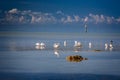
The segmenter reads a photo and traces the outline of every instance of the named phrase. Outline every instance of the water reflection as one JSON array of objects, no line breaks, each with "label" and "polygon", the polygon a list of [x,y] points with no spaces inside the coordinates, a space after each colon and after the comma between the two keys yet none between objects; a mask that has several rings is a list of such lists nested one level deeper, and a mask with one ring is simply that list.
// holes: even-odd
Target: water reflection
[{"label": "water reflection", "polygon": [[78,55],[73,55],[71,56],[67,56],[66,59],[68,62],[81,62],[83,60],[88,60],[88,58],[83,58],[82,56]]},{"label": "water reflection", "polygon": [[108,47],[111,52],[113,50],[113,46],[112,42],[108,45],[109,44],[105,43],[105,50],[108,50]]},{"label": "water reflection", "polygon": [[[55,53],[56,54],[60,53],[58,52],[62,50],[66,51],[69,50],[75,51],[73,52],[88,51],[93,51],[97,52],[106,51],[120,51],[120,47],[118,44],[106,43],[108,42],[104,43],[103,42],[100,46],[99,44],[95,45],[95,43],[90,42],[86,44],[82,43],[84,42],[81,43],[77,41],[75,41],[75,45],[72,41],[72,43],[64,41],[64,44],[61,44],[61,42],[56,43],[52,42],[49,43],[44,41],[39,43],[35,43],[31,42],[29,43],[13,41],[8,41],[10,42],[7,42],[1,45],[1,49],[3,50],[18,51],[33,50],[53,50]],[[60,50],[58,51],[56,50]]]},{"label": "water reflection", "polygon": [[39,50],[39,49],[43,50],[41,49],[45,49],[45,43],[36,43],[35,46],[36,44],[35,48]]},{"label": "water reflection", "polygon": [[109,44],[105,43],[105,50],[108,50],[108,45]]},{"label": "water reflection", "polygon": [[80,47],[74,47],[74,52],[79,52],[80,51]]},{"label": "water reflection", "polygon": [[58,49],[54,49],[54,54],[58,57],[60,57],[59,52],[59,50]]},{"label": "water reflection", "polygon": [[113,47],[110,47],[109,50],[112,51],[113,49]]},{"label": "water reflection", "polygon": [[34,47],[38,50],[42,50],[46,48],[45,47],[37,46]]},{"label": "water reflection", "polygon": [[112,51],[113,50],[113,46],[111,42],[110,45],[108,46],[110,46],[109,50]]}]

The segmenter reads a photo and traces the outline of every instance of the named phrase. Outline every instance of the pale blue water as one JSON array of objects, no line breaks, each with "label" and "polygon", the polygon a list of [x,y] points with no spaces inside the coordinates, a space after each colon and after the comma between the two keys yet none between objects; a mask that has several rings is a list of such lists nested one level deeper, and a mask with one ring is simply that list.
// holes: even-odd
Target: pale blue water
[{"label": "pale blue water", "polygon": [[[20,78],[21,79],[19,80],[24,79],[24,74],[28,76],[25,79],[31,80],[34,79],[38,80],[42,78],[43,79],[66,79],[65,76],[67,77],[71,75],[73,75],[73,77],[72,78],[77,80],[77,78],[75,77],[82,78],[88,80],[98,79],[101,80],[100,76],[96,76],[98,75],[102,75],[101,77],[107,78],[105,79],[108,80],[115,78],[113,79],[119,80],[120,78],[120,38],[117,36],[104,35],[99,37],[98,38],[97,34],[93,36],[89,35],[78,35],[74,34],[68,35],[70,34],[65,35],[61,34],[57,35],[49,34],[42,34],[35,36],[37,35],[30,33],[33,35],[22,35],[18,34],[13,36],[14,35],[1,36],[0,39],[0,73],[2,76],[0,76],[1,79],[8,79],[4,76],[6,75],[10,75],[7,77],[15,80],[16,79]],[[80,55],[83,57],[88,58],[88,60],[84,60],[80,62],[70,62],[66,61],[66,57],[71,55]],[[83,48],[79,48],[77,52],[73,51],[75,50],[73,46],[75,40],[79,41],[83,44]],[[35,43],[37,42],[43,42],[46,44],[46,48],[44,50],[36,49]],[[60,47],[58,50],[57,56],[54,52],[53,44],[56,42],[60,42]],[[113,40],[113,49],[111,50],[108,48],[106,51],[104,45],[106,43],[110,44],[110,40]],[[67,45],[65,48],[63,45],[63,41],[65,40],[67,41]],[[87,43],[91,42],[92,43],[92,47],[90,50]],[[94,49],[101,50],[103,50],[99,52],[95,52],[93,51]],[[88,77],[87,79],[84,77],[82,77],[86,75]],[[57,76],[61,75],[63,77],[62,78]],[[46,75],[44,78],[43,74]],[[23,76],[18,76],[18,75],[22,75]],[[29,76],[33,76],[32,78]],[[55,77],[57,78],[53,78],[53,76]],[[67,78],[68,80],[71,78]],[[49,75],[51,75],[52,76],[47,76]],[[41,77],[39,76],[42,75]],[[110,76],[105,76],[108,75]],[[38,77],[37,79],[35,78]]]}]

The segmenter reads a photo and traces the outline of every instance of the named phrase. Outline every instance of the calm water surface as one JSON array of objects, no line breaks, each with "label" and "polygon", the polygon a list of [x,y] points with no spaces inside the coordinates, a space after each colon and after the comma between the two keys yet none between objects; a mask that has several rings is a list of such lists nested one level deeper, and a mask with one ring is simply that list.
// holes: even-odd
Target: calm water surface
[{"label": "calm water surface", "polygon": [[[76,79],[76,80],[81,78],[84,80],[91,80],[95,79],[102,80],[100,79],[106,80],[110,80],[114,79],[115,80],[119,80],[120,78],[120,38],[118,37],[105,35],[105,36],[96,37],[95,35],[91,37],[88,34],[86,37],[73,34],[74,35],[69,35],[66,37],[67,35],[49,35],[43,36],[43,34],[39,35],[32,34],[32,36],[24,35],[20,36],[20,33],[19,35],[9,36],[1,36],[0,39],[0,74],[1,74],[0,78],[4,80],[7,80],[7,77],[4,76],[6,75],[13,80],[24,79],[32,80],[33,79],[37,80],[42,79],[68,79]],[[66,57],[71,55],[80,55],[85,58],[88,58],[88,60],[84,60],[80,62],[67,62]],[[46,48],[44,50],[38,49],[36,48],[35,43],[37,42],[43,42],[46,44]],[[83,48],[77,48],[76,52],[76,48],[73,47],[74,43],[75,40],[79,41],[83,44]],[[109,48],[105,50],[104,44],[106,43],[110,44],[110,40],[113,40],[113,48],[111,51]],[[57,42],[61,43],[60,44],[60,48],[54,51],[53,44]],[[65,40],[67,41],[67,45],[65,48],[63,45],[63,41]],[[89,41],[90,42],[92,43],[92,47],[90,49],[88,46]],[[97,52],[93,50],[102,50]],[[32,37],[35,36],[37,37]]]}]

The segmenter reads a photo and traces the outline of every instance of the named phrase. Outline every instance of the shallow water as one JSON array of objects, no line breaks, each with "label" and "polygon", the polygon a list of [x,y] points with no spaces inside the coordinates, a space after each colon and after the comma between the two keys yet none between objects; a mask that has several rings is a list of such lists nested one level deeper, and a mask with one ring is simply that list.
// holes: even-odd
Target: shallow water
[{"label": "shallow water", "polygon": [[[23,36],[1,36],[0,39],[0,71],[1,75],[3,72],[3,76],[11,74],[9,77],[12,79],[14,79],[13,75],[17,77],[15,79],[21,78],[20,77],[18,73],[22,73],[20,75],[24,76],[24,74],[26,74],[28,78],[29,76],[34,74],[34,76],[32,77],[38,76],[39,72],[41,76],[41,74],[47,74],[52,75],[50,76],[45,76],[47,77],[42,79],[53,79],[55,78],[50,77],[57,74],[55,80],[56,78],[58,79],[62,79],[57,75],[61,74],[62,76],[73,75],[73,79],[77,79],[75,77],[82,75],[81,77],[87,75],[88,78],[85,80],[89,80],[90,76],[92,77],[90,80],[94,79],[98,79],[98,76],[95,75],[103,75],[101,76],[108,79],[105,80],[111,80],[113,79],[109,77],[113,75],[116,80],[120,79],[120,41],[119,37],[113,37],[101,36],[100,38],[96,37],[81,37],[77,36],[72,37],[72,35],[68,37],[64,37],[66,36],[64,35],[60,37],[55,37],[58,35],[51,36],[51,34],[48,38],[48,34],[46,37],[42,36],[33,37],[35,35],[32,35],[32,37],[26,35]],[[67,56],[71,56],[69,55],[80,55],[85,58],[88,58],[88,60],[84,60],[80,62],[68,62],[66,59]],[[36,48],[35,43],[37,42],[44,42],[46,45],[45,49],[41,50],[41,49]],[[83,47],[81,48],[75,48],[73,47],[74,43],[75,40],[79,41],[82,43]],[[106,43],[110,44],[110,40],[113,40],[113,49],[111,50],[110,48],[106,49],[105,50],[104,44]],[[52,47],[55,42],[59,42],[60,44],[60,48],[56,50]],[[64,48],[63,41],[66,40],[67,42],[67,46],[65,47]],[[90,42],[92,43],[92,47],[90,48],[88,47],[88,43]],[[0,76],[1,80],[2,78],[6,80],[7,78]],[[99,51],[94,51],[96,50],[101,50]],[[34,78],[30,78],[28,79],[32,79]],[[64,78],[65,77],[61,78],[64,79]],[[101,80],[100,77],[99,80]]]}]

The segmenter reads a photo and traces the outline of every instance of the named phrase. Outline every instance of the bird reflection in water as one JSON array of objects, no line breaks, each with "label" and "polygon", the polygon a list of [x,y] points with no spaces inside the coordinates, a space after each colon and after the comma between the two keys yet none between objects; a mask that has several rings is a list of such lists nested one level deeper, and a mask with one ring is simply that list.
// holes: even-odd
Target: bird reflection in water
[{"label": "bird reflection in water", "polygon": [[58,57],[60,57],[59,52],[59,50],[58,49],[54,49],[54,54]]},{"label": "bird reflection in water", "polygon": [[75,41],[74,42],[74,50],[75,52],[79,52],[81,50],[79,49],[83,47],[82,46],[81,42]]},{"label": "bird reflection in water", "polygon": [[88,60],[88,58],[83,58],[82,56],[78,55],[73,55],[71,56],[67,56],[66,59],[68,62],[81,62],[83,60]]},{"label": "bird reflection in water", "polygon": [[80,50],[80,48],[78,47],[74,47],[74,52],[79,52]]},{"label": "bird reflection in water", "polygon": [[110,47],[109,50],[112,51],[113,51],[113,47]]},{"label": "bird reflection in water", "polygon": [[111,52],[113,49],[113,41],[110,41],[112,42],[108,45],[109,44],[105,43],[105,50],[108,50],[108,47]]},{"label": "bird reflection in water", "polygon": [[35,46],[36,44],[35,48],[39,50],[40,48],[41,50],[45,49],[45,45],[46,47],[45,43],[41,42],[43,43],[36,43]]},{"label": "bird reflection in water", "polygon": [[108,50],[108,45],[109,44],[105,43],[105,50]]}]

